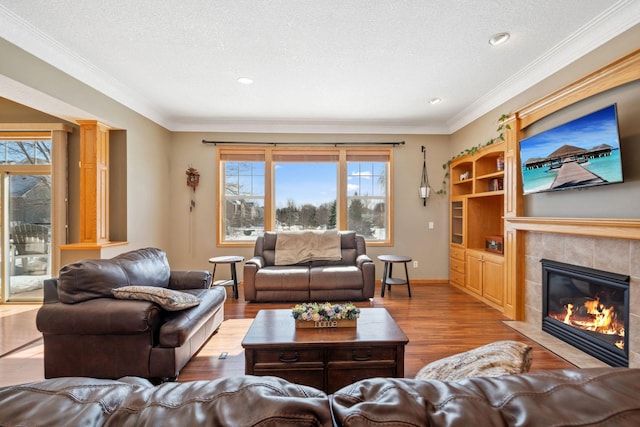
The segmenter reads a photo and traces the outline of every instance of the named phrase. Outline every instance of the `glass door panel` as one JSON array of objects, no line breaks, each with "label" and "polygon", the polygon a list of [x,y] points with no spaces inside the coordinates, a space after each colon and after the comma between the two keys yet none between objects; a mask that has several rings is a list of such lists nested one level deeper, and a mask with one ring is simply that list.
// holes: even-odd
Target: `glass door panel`
[{"label": "glass door panel", "polygon": [[10,174],[4,182],[8,187],[8,212],[4,218],[8,218],[5,230],[9,237],[9,253],[4,258],[7,263],[5,270],[5,276],[8,280],[8,290],[5,290],[6,300],[12,302],[18,301],[41,300],[43,296],[43,281],[51,276],[51,175],[42,175]]}]

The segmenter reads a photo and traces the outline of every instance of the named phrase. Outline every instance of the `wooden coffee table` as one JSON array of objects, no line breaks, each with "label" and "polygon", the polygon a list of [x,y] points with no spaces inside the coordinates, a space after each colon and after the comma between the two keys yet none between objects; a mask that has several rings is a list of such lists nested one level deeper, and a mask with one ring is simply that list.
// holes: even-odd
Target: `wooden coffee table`
[{"label": "wooden coffee table", "polygon": [[356,328],[326,328],[296,329],[289,309],[259,311],[242,342],[245,353],[245,374],[265,376],[269,375],[281,377],[291,382],[307,385],[332,393],[347,385],[365,378],[380,377],[404,377],[404,349],[409,340],[385,308],[363,308]]}]

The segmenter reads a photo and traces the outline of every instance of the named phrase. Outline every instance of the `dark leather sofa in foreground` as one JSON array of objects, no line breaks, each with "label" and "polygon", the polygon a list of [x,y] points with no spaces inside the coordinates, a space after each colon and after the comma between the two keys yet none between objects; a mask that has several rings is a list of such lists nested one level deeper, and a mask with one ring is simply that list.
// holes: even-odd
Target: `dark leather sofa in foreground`
[{"label": "dark leather sofa in foreground", "polygon": [[36,319],[37,327],[43,333],[45,378],[76,376],[115,379],[125,376],[134,376],[162,380],[175,379],[183,367],[219,327],[224,319],[224,304],[227,295],[223,287],[210,287],[211,273],[205,270],[171,270],[165,252],[156,248],[144,248],[124,253],[110,259],[85,260],[66,265],[60,270],[58,278],[45,281],[45,297]]},{"label": "dark leather sofa in foreground", "polygon": [[640,426],[640,369],[616,368],[597,368],[552,371],[492,377],[477,377],[451,382],[382,378],[366,379],[348,386],[329,396],[311,387],[296,385],[275,377],[238,376],[215,380],[178,383],[164,383],[157,386],[138,378],[124,378],[119,381],[84,378],[62,378],[27,384],[0,388],[0,425],[95,426],[283,426],[403,426],[481,426]]}]

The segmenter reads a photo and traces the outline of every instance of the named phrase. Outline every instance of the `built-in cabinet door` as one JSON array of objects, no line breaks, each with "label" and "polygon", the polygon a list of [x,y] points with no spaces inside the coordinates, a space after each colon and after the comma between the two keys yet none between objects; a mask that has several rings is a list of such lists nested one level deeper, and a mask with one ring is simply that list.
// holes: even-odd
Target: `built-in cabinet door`
[{"label": "built-in cabinet door", "polygon": [[466,288],[471,291],[479,295],[483,295],[483,261],[481,256],[477,256],[475,252],[469,251],[467,252],[466,271]]},{"label": "built-in cabinet door", "polygon": [[504,261],[502,257],[478,251],[467,250],[466,273],[466,288],[474,293],[482,296],[487,300],[501,306],[503,302],[504,288],[504,274],[503,269]]},{"label": "built-in cabinet door", "polygon": [[487,299],[501,306],[503,302],[504,286],[504,280],[503,267],[504,263],[503,259],[496,259],[485,257],[483,265],[484,280],[483,283],[483,296]]}]

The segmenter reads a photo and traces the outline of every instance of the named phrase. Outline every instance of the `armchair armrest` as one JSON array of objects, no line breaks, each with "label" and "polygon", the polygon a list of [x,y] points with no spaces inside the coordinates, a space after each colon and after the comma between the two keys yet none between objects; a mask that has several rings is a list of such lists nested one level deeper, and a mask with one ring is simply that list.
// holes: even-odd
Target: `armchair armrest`
[{"label": "armchair armrest", "polygon": [[39,308],[36,318],[36,325],[39,331],[46,335],[126,335],[143,333],[150,330],[158,330],[162,319],[160,309],[156,304],[147,301],[127,300],[120,300],[113,298],[97,298],[73,304],[59,303],[48,303]]},{"label": "armchair armrest", "polygon": [[362,268],[363,264],[366,263],[372,263],[373,261],[369,256],[365,254],[360,254],[356,259],[356,265],[358,268]]},{"label": "armchair armrest", "polygon": [[256,297],[255,280],[256,275],[259,269],[265,266],[265,261],[263,257],[259,256],[255,256],[250,259],[244,264],[243,275],[243,284],[245,299],[245,301],[255,301]]},{"label": "armchair armrest", "polygon": [[256,266],[256,269],[259,269],[265,266],[266,264],[264,257],[260,256],[255,256],[246,261],[245,265],[248,264]]},{"label": "armchair armrest", "polygon": [[169,284],[169,288],[174,290],[197,289],[205,289],[210,287],[211,283],[211,272],[204,270],[172,270],[170,273]]},{"label": "armchair armrest", "polygon": [[357,257],[356,262],[357,267],[362,270],[363,278],[363,296],[367,298],[373,297],[375,290],[375,264],[369,256],[365,254],[362,254]]}]

